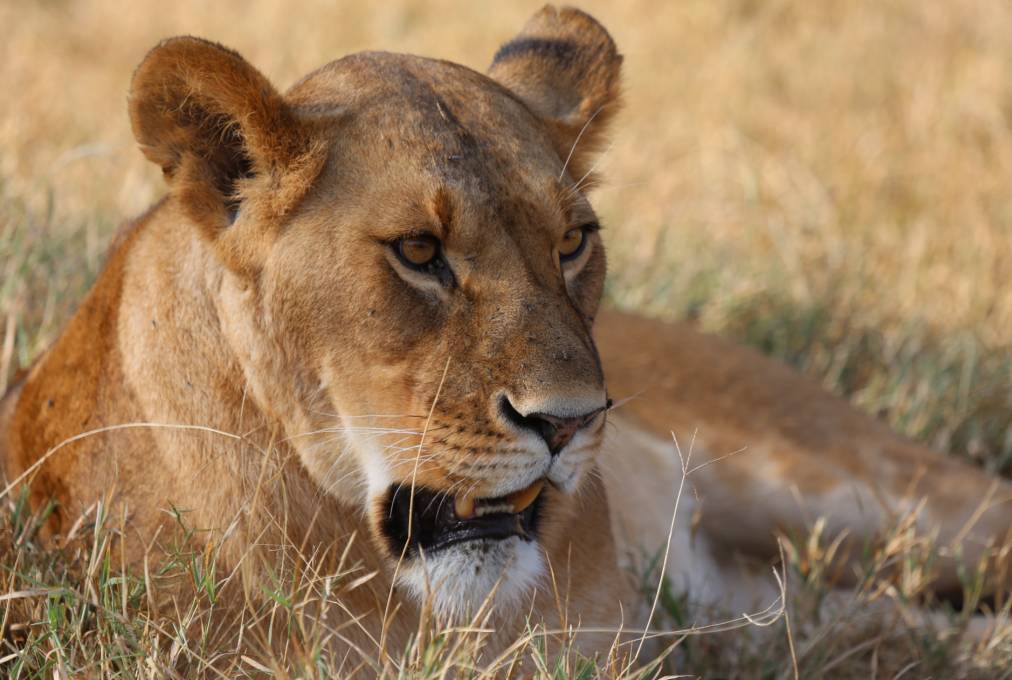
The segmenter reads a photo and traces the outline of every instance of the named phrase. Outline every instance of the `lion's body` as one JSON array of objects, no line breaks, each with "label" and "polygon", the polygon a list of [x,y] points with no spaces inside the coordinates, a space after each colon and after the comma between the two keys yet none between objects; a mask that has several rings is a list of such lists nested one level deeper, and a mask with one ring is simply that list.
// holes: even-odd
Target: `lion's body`
[{"label": "lion's body", "polygon": [[[632,397],[614,413],[615,429],[605,443],[602,461],[615,488],[609,488],[621,543],[661,546],[668,536],[674,499],[669,490],[681,481],[681,465],[673,438],[691,470],[680,505],[670,572],[701,599],[754,607],[756,596],[774,594],[767,561],[761,561],[758,582],[731,555],[771,558],[777,554],[776,533],[796,538],[806,534],[820,517],[827,520],[824,538],[828,542],[847,531],[857,547],[885,534],[922,502],[915,525],[924,536],[937,534],[939,546],[963,545],[965,564],[978,564],[987,545],[1004,542],[1009,523],[1012,486],[960,461],[939,454],[903,438],[797,372],[750,349],[698,332],[689,324],[664,324],[630,315],[603,315],[595,331],[611,389],[616,398]],[[664,500],[647,513],[614,497],[621,488],[637,488],[637,493]],[[941,565],[935,588],[948,595],[957,595],[962,587],[952,561]],[[857,572],[844,568],[839,573],[840,586],[852,583]]]},{"label": "lion's body", "polygon": [[[101,276],[61,336],[0,405],[0,446],[8,479],[26,484],[35,508],[57,501],[45,531],[60,537],[98,500],[129,528],[122,543],[132,564],[149,557],[176,522],[170,504],[206,544],[221,545],[221,570],[241,569],[247,592],[256,592],[277,560],[291,559],[280,546],[341,555],[358,575],[376,574],[342,595],[348,609],[336,618],[362,615],[363,631],[346,634],[362,644],[379,631],[392,587],[399,615],[388,628],[388,642],[402,647],[417,627],[419,593],[432,586],[417,563],[395,578],[397,552],[383,526],[390,484],[494,497],[546,478],[551,483],[537,539],[481,562],[462,549],[440,563],[458,585],[436,597],[449,613],[473,605],[467,587],[480,595],[499,585],[513,604],[540,578],[533,610],[550,625],[559,622],[557,590],[565,591],[566,615],[590,627],[615,627],[622,602],[630,625],[640,604],[619,564],[630,553],[664,546],[683,469],[671,439],[674,432],[691,469],[670,550],[670,573],[710,601],[751,601],[763,593],[737,566],[742,553],[763,564],[776,554],[775,533],[801,531],[819,516],[868,540],[925,497],[919,523],[949,542],[974,515],[964,558],[972,563],[987,540],[1003,540],[1010,513],[1004,505],[973,514],[991,492],[997,500],[1012,496],[1009,485],[910,443],[785,367],[691,328],[607,312],[595,319],[596,350],[588,335],[601,289],[604,256],[593,230],[578,270],[562,270],[543,225],[593,221],[589,206],[575,199],[588,159],[571,152],[592,120],[614,100],[619,58],[603,30],[582,14],[545,11],[532,24],[532,36],[559,31],[574,43],[524,36],[498,54],[492,73],[514,93],[462,67],[392,55],[365,55],[336,62],[298,84],[283,102],[239,56],[197,41],[173,41],[155,50],[136,74],[131,113],[141,146],[169,177],[173,193],[118,237]],[[359,224],[405,224],[405,233],[434,218],[445,242],[462,239],[451,285],[409,269],[384,250],[398,232],[373,238]],[[571,101],[526,84],[555,59],[568,75],[586,68],[578,115],[533,121]],[[565,451],[547,454],[525,428],[551,410],[590,412]],[[507,607],[496,618],[501,645],[521,629],[523,608]],[[615,408],[605,435],[599,353]],[[940,566],[940,589],[957,588],[954,562]],[[558,182],[576,167],[577,174],[557,207]],[[608,635],[580,639],[592,651],[611,641]],[[206,87],[201,69],[227,73]],[[415,181],[425,182],[421,204],[410,196]],[[243,133],[233,138],[226,124],[232,115]],[[582,39],[588,55],[571,56]]]}]

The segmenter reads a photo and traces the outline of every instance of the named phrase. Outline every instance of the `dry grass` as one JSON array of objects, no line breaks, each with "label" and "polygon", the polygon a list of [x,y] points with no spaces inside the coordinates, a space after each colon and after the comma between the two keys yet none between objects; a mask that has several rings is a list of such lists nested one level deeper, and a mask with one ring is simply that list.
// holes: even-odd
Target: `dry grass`
[{"label": "dry grass", "polygon": [[[696,318],[702,326],[750,343],[793,363],[909,435],[1008,475],[1012,470],[1012,43],[1012,6],[997,0],[932,3],[913,0],[683,0],[582,3],[611,29],[626,56],[627,110],[602,168],[609,181],[596,195],[612,257],[611,301],[661,315]],[[141,211],[163,191],[160,178],[133,147],[123,99],[132,68],[159,38],[178,33],[197,33],[236,47],[281,86],[334,57],[367,47],[416,52],[482,66],[540,2],[486,4],[412,0],[389,3],[257,2],[112,3],[9,0],[0,5],[0,38],[5,46],[0,85],[6,97],[0,116],[0,384],[53,339],[100,265],[105,244],[121,218]],[[10,632],[0,655],[8,672],[51,677],[55,667],[154,676],[171,666],[171,641],[182,635],[176,656],[214,654],[166,611],[150,611],[144,587],[117,574],[114,563],[90,573],[109,551],[96,541],[71,560],[54,560],[26,540],[23,513],[12,507],[0,520],[7,605],[39,623],[30,633]],[[998,677],[1010,659],[1008,626],[985,648],[969,648],[851,604],[847,618],[827,615],[824,587],[799,548],[792,559],[797,588],[791,609],[802,673],[808,677],[891,677],[907,669],[902,677]],[[790,677],[786,640],[781,626],[777,635],[738,633],[687,637],[678,650],[679,667],[711,677]],[[675,622],[690,620],[677,594],[667,593],[665,609]],[[598,671],[576,662],[550,677],[591,677]],[[212,622],[214,609],[197,597],[193,622]],[[417,676],[432,657],[418,650],[405,667]],[[325,675],[328,668],[296,665],[291,676]],[[12,661],[11,641],[30,642],[27,653]],[[95,603],[113,597],[108,614]]]}]

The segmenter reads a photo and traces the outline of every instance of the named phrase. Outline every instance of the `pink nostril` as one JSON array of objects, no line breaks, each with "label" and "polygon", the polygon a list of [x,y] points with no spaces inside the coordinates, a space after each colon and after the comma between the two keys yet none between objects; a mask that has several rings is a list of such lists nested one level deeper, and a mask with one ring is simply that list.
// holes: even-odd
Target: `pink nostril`
[{"label": "pink nostril", "polygon": [[526,418],[538,431],[547,444],[551,454],[556,455],[573,437],[576,433],[586,422],[585,417],[567,418],[561,418],[545,414],[532,414]]}]

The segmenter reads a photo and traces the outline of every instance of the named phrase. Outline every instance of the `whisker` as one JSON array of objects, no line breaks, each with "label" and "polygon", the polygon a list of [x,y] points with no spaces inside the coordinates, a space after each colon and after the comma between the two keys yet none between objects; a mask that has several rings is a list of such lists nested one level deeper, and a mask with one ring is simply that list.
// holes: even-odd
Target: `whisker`
[{"label": "whisker", "polygon": [[558,179],[560,182],[563,178],[576,149],[584,134],[598,114],[605,108],[602,106],[595,110],[581,128],[565,160],[559,175]]},{"label": "whisker", "polygon": [[588,179],[605,159],[614,146],[614,142],[612,142],[605,151],[601,153],[589,170],[576,182],[574,186],[569,189],[574,194],[582,188],[584,181]]},{"label": "whisker", "polygon": [[616,410],[629,403],[630,402],[639,398],[645,393],[645,390],[641,390],[623,399],[621,399],[613,402],[608,409],[609,412]]},{"label": "whisker", "polygon": [[421,435],[420,431],[397,428],[365,427],[351,427],[338,426],[334,427],[327,427],[311,431],[290,436],[279,441],[286,442],[296,439],[303,438],[322,434],[352,432],[363,432],[385,434],[385,433],[400,434]]}]

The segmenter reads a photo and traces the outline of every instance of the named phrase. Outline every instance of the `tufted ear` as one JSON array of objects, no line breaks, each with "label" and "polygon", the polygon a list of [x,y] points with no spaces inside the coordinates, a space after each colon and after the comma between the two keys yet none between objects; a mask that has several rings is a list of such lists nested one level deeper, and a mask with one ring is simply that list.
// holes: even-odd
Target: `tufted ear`
[{"label": "tufted ear", "polygon": [[589,172],[592,159],[603,143],[608,123],[620,107],[619,81],[622,58],[608,32],[592,17],[577,9],[546,6],[529,20],[520,33],[497,51],[488,74],[520,97],[547,125],[560,155],[572,176],[579,180]]},{"label": "tufted ear", "polygon": [[133,75],[128,107],[134,134],[146,156],[161,167],[174,194],[178,196],[188,215],[212,237],[231,224],[239,208],[249,201],[260,218],[280,217],[300,199],[321,169],[324,155],[269,81],[235,52],[208,41],[191,37],[179,37],[165,40],[150,51]]}]

